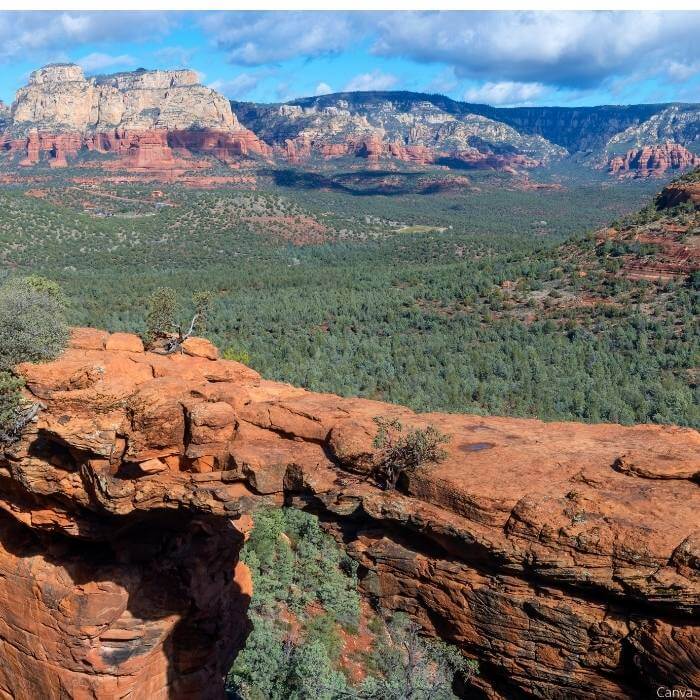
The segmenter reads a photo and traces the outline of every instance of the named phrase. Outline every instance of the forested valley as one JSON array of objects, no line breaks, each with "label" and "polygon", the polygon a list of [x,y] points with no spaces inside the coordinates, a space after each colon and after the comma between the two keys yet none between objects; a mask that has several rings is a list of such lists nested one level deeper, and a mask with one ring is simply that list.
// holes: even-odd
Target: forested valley
[{"label": "forested valley", "polygon": [[462,191],[433,194],[372,195],[269,185],[256,191],[190,190],[173,185],[55,186],[36,191],[8,187],[0,191],[1,258],[4,276],[37,272],[58,282],[68,297],[70,322],[143,333],[148,297],[159,287],[173,287],[187,315],[192,292],[207,290],[214,295],[206,333],[229,357],[240,358],[264,375],[313,389],[407,404],[417,410],[499,414],[561,420],[670,423],[700,426],[698,386],[698,291],[689,280],[633,280],[617,273],[615,258],[653,255],[653,249],[598,248],[592,232],[649,204],[662,184],[657,181],[612,183],[605,180],[566,178],[562,188],[542,191],[516,188],[503,178],[485,176]]}]

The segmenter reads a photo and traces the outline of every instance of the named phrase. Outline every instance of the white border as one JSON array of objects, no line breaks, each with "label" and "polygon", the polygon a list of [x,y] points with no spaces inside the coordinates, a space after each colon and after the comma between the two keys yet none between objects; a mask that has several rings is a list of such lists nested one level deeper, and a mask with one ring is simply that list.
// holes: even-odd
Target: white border
[{"label": "white border", "polygon": [[318,11],[359,10],[369,11],[374,10],[509,10],[569,11],[574,10],[614,10],[697,11],[697,0],[668,0],[663,3],[659,0],[607,0],[603,2],[591,0],[574,0],[563,7],[561,0],[530,0],[526,2],[516,2],[509,0],[433,0],[338,0],[334,2],[327,0],[202,0],[198,2],[194,0],[103,0],[97,9],[94,0],[67,0],[63,3],[44,0],[3,0],[1,11],[34,10],[74,11],[117,10],[199,11],[206,10],[314,10]]}]

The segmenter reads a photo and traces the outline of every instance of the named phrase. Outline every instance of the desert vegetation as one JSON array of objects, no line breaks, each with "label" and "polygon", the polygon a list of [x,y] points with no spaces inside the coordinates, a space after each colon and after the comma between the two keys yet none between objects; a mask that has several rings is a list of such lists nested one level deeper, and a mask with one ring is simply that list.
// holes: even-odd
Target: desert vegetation
[{"label": "desert vegetation", "polygon": [[479,668],[475,661],[466,659],[454,648],[444,643],[424,637],[419,627],[403,614],[385,615],[372,609],[358,594],[357,565],[340,550],[332,537],[325,533],[316,517],[297,509],[263,509],[256,511],[254,528],[242,551],[242,559],[251,570],[254,593],[249,612],[252,628],[244,649],[238,655],[228,676],[227,687],[230,697],[245,700],[285,700],[289,698],[388,700],[446,700],[456,697],[452,689],[454,681],[464,682]]},{"label": "desert vegetation", "polygon": [[442,446],[451,441],[449,437],[430,424],[425,428],[416,428],[405,430],[401,421],[380,416],[374,418],[377,425],[377,433],[372,444],[377,450],[374,478],[385,488],[394,488],[402,474],[406,473],[410,474],[418,469],[441,462],[447,457],[447,453]]},{"label": "desert vegetation", "polygon": [[24,381],[13,373],[15,366],[22,362],[36,362],[53,359],[63,350],[68,338],[68,329],[65,316],[65,300],[59,286],[54,282],[36,275],[10,279],[0,286],[0,443],[8,444],[17,440],[26,426],[37,414],[40,405],[26,402],[21,392]]},{"label": "desert vegetation", "polygon": [[[363,195],[290,187],[255,192],[186,190],[162,185],[155,200],[142,185],[114,186],[120,197],[170,203],[146,217],[99,217],[81,212],[75,201],[61,204],[9,189],[1,190],[0,237],[5,264],[23,274],[37,272],[60,282],[71,302],[70,321],[136,333],[146,329],[147,300],[157,288],[171,287],[181,308],[176,319],[186,330],[196,310],[191,293],[212,290],[206,333],[214,342],[265,375],[316,390],[394,401],[417,409],[513,415],[566,420],[700,424],[697,383],[699,294],[691,280],[632,280],[618,273],[629,256],[653,256],[650,246],[623,242],[599,248],[591,231],[639,210],[659,187],[658,183],[621,183],[613,188],[562,172],[562,191],[535,192],[509,189],[499,177],[469,175],[480,190],[430,195]],[[296,245],[274,235],[262,219],[296,214],[314,219],[327,229],[323,243]],[[437,227],[420,233],[399,233],[406,226]]]}]

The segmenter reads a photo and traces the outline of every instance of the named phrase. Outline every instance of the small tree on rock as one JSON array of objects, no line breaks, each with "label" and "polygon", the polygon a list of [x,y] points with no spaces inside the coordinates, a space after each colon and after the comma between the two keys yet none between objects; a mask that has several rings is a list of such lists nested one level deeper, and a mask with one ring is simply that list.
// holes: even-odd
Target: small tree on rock
[{"label": "small tree on rock", "polygon": [[196,332],[202,333],[205,329],[212,297],[210,292],[194,292],[192,299],[195,310],[188,327],[183,325],[176,320],[180,310],[175,291],[167,287],[163,287],[156,290],[149,300],[149,308],[146,320],[146,331],[145,336],[146,344],[157,352],[164,354],[171,354],[182,350],[183,343]]},{"label": "small tree on rock", "polygon": [[373,446],[378,449],[378,461],[374,471],[374,477],[383,488],[395,488],[401,473],[409,473],[429,463],[440,463],[448,456],[442,446],[450,442],[450,437],[442,433],[430,424],[425,429],[417,428],[404,432],[404,427],[399,420],[375,416],[374,420],[378,427]]},{"label": "small tree on rock", "polygon": [[145,340],[148,345],[151,345],[160,339],[167,338],[175,326],[175,320],[178,309],[178,305],[175,292],[172,288],[166,287],[162,287],[155,290],[149,299],[148,304],[148,312],[146,318],[146,325]]}]

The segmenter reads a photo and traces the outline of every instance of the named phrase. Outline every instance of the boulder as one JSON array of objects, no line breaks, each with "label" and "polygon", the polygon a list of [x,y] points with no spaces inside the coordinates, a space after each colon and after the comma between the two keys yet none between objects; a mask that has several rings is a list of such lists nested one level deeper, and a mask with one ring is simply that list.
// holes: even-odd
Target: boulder
[{"label": "boulder", "polygon": [[191,337],[186,339],[182,345],[182,348],[185,354],[196,357],[202,357],[211,360],[215,360],[219,358],[219,351],[211,342],[203,338],[195,337]]},{"label": "boulder", "polygon": [[120,332],[111,334],[106,340],[105,345],[105,350],[116,351],[121,351],[139,353],[144,353],[144,346],[140,337],[134,334]]}]

